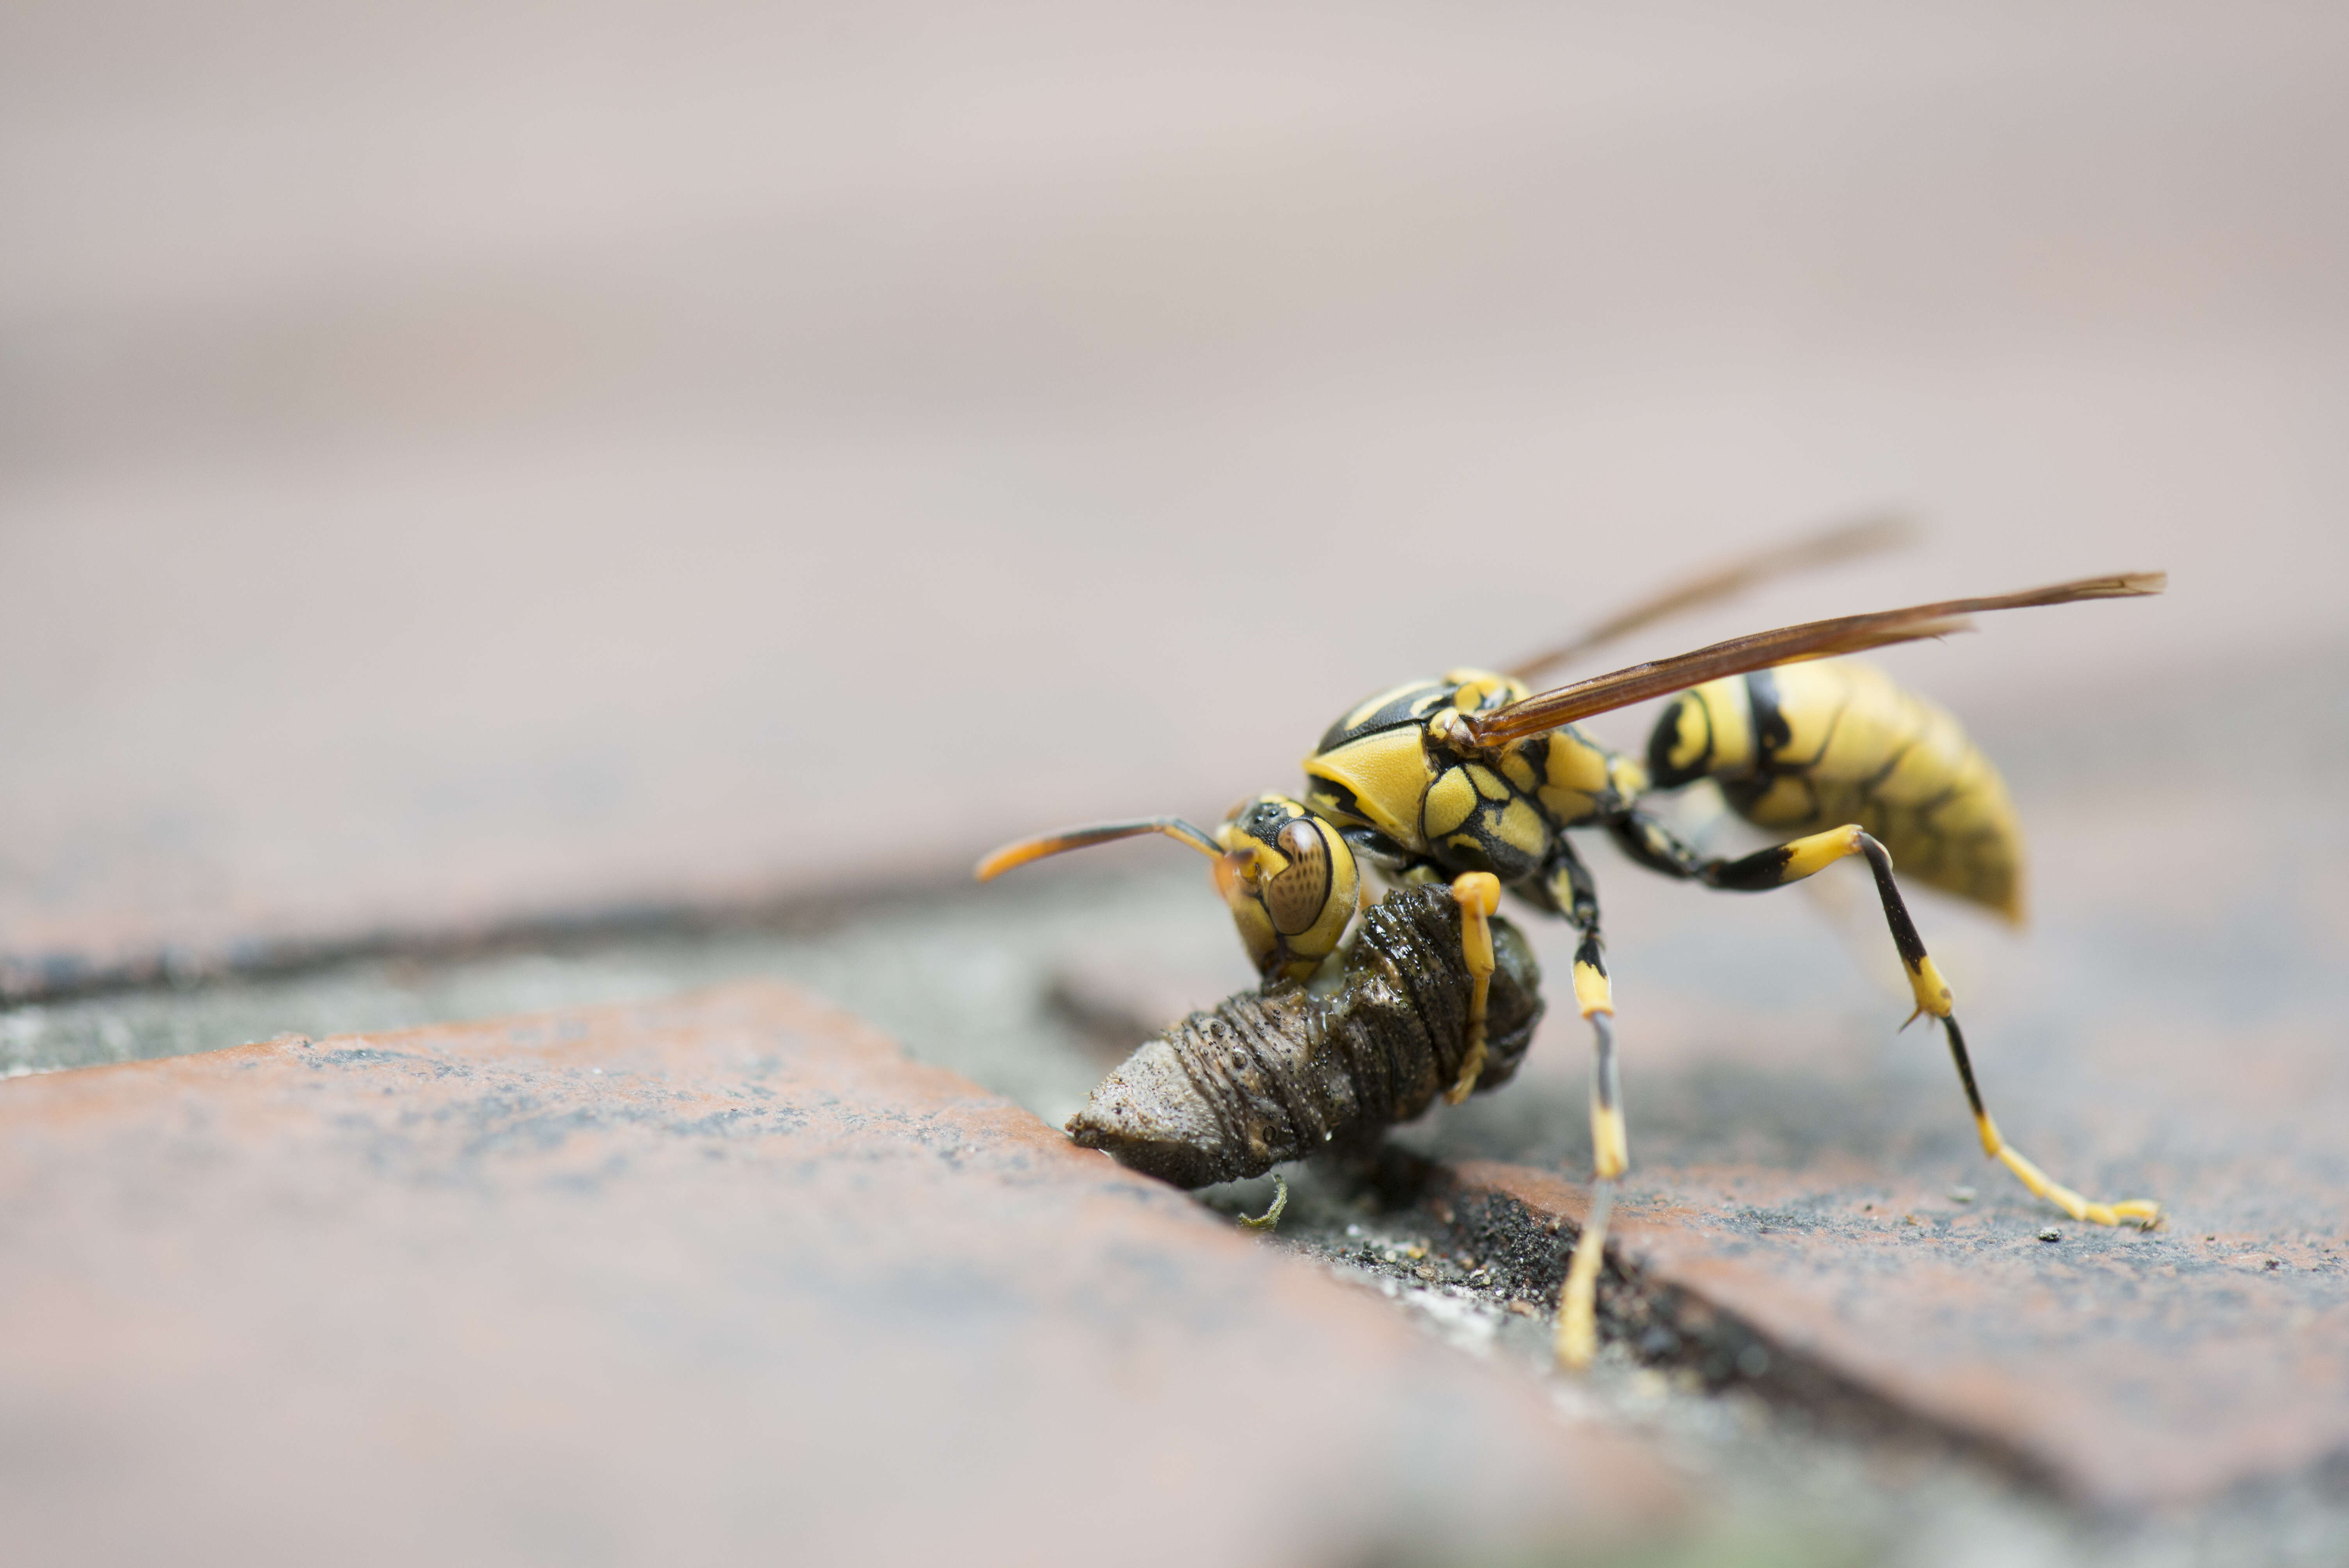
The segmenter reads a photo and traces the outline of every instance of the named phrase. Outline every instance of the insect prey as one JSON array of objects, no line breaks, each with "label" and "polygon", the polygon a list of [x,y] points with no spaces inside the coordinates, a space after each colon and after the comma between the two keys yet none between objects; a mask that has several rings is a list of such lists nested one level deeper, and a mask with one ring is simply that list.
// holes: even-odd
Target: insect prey
[{"label": "insect prey", "polygon": [[[1335,985],[1324,988],[1284,977],[1262,991],[1244,991],[1169,1026],[1111,1073],[1068,1127],[1076,1143],[1105,1150],[1133,1169],[1191,1188],[1251,1177],[1359,1134],[1413,1119],[1458,1078],[1468,1043],[1467,1022],[1475,981],[1463,957],[1463,909],[1448,884],[1424,883],[1394,891],[1366,912],[1339,963]],[[1495,1088],[1515,1074],[1545,1008],[1537,965],[1523,935],[1505,919],[1492,918],[1485,1059],[1476,1088]]]}]

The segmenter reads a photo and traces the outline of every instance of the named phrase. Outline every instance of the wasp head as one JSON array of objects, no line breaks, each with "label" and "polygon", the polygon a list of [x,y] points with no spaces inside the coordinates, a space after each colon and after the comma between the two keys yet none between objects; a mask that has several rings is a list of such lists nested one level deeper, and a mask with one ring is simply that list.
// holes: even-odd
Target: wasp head
[{"label": "wasp head", "polygon": [[1164,816],[1069,829],[1005,845],[980,861],[976,872],[981,882],[1044,856],[1152,832],[1174,839],[1213,859],[1216,885],[1233,914],[1244,944],[1265,981],[1308,978],[1335,951],[1362,892],[1355,857],[1336,827],[1289,798],[1268,794],[1239,802],[1212,836],[1179,817]]},{"label": "wasp head", "polygon": [[1215,835],[1225,852],[1216,861],[1216,879],[1250,956],[1266,979],[1307,979],[1335,949],[1359,903],[1361,884],[1354,856],[1337,829],[1292,799],[1266,793],[1235,805]]}]

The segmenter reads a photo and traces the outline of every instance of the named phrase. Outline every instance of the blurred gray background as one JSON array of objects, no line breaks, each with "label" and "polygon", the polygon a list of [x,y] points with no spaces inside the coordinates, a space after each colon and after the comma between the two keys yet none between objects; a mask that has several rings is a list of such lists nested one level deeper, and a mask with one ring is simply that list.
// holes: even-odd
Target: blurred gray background
[{"label": "blurred gray background", "polygon": [[1982,727],[2063,740],[2073,709],[2178,690],[2219,702],[2294,668],[2349,672],[2340,617],[2349,460],[2349,8],[2311,5],[1181,6],[301,5],[16,0],[0,26],[0,951],[21,989],[173,953],[197,960],[647,903],[696,906],[950,874],[992,841],[1070,819],[1185,810],[1281,786],[1329,717],[1367,689],[1460,662],[1509,660],[1630,596],[1738,547],[1889,502],[1931,526],[1925,548],[1775,588],[1636,639],[1615,663],[1782,621],[2125,568],[2168,567],[2168,600],[2011,616],[1889,662]]}]

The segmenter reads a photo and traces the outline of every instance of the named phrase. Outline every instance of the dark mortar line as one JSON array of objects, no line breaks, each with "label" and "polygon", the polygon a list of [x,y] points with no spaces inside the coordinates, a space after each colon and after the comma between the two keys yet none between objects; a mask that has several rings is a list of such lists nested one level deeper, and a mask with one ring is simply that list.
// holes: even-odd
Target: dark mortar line
[{"label": "dark mortar line", "polygon": [[111,962],[94,964],[70,955],[28,958],[0,956],[0,1013],[17,1007],[164,992],[193,994],[237,984],[301,979],[356,962],[407,960],[439,966],[522,954],[575,954],[629,941],[740,934],[812,935],[910,905],[967,901],[981,892],[960,875],[932,872],[869,882],[846,882],[738,901],[624,902],[574,913],[527,914],[471,928],[389,928],[328,939],[258,938],[232,941],[208,952],[167,945]]},{"label": "dark mortar line", "polygon": [[[1609,1247],[1597,1297],[1603,1340],[1620,1342],[1640,1366],[1695,1371],[1708,1395],[1744,1387],[1780,1410],[1799,1410],[1815,1423],[1816,1435],[1857,1445],[1897,1444],[1924,1458],[1956,1458],[1982,1466],[2023,1489],[2075,1508],[2090,1507],[2048,1462],[1995,1436],[1936,1419],[1765,1334],[1734,1312],[1687,1287],[1656,1280]],[[1464,1192],[1454,1184],[1432,1192],[1428,1218],[1490,1267],[1493,1257],[1506,1255],[1517,1264],[1516,1275],[1553,1314],[1569,1252],[1580,1231],[1573,1220],[1560,1215],[1554,1230],[1513,1196],[1495,1192]],[[1747,1360],[1757,1348],[1767,1357],[1763,1370],[1751,1370]]]},{"label": "dark mortar line", "polygon": [[[1801,1351],[1787,1346],[1694,1290],[1654,1279],[1609,1247],[1600,1279],[1598,1305],[1603,1341],[1619,1343],[1644,1367],[1692,1370],[1707,1396],[1742,1387],[1781,1413],[1800,1412],[1817,1439],[1861,1447],[1896,1447],[1921,1461],[1955,1460],[1980,1468],[2025,1491],[2091,1517],[2114,1511],[2080,1495],[2051,1463],[1993,1435],[1936,1419]],[[1431,1255],[1470,1253],[1486,1272],[1487,1284],[1465,1287],[1499,1304],[1514,1298],[1540,1304],[1542,1322],[1553,1322],[1568,1254],[1580,1232],[1574,1220],[1560,1215],[1554,1229],[1517,1199],[1502,1192],[1464,1190],[1450,1169],[1388,1144],[1355,1161],[1323,1159],[1311,1163],[1342,1190],[1375,1200],[1381,1226],[1417,1231],[1436,1245]],[[1408,1291],[1425,1287],[1410,1261],[1381,1266],[1341,1231],[1320,1234],[1308,1210],[1291,1240],[1325,1259],[1392,1274]],[[1756,1348],[1768,1358],[1758,1372],[1746,1357]]]}]

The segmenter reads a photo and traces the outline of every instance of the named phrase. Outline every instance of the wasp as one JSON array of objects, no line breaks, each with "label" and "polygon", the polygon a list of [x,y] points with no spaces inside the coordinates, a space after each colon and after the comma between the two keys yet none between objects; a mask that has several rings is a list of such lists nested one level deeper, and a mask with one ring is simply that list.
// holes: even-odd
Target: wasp
[{"label": "wasp", "polygon": [[[1871,522],[1760,554],[1660,595],[1505,673],[1466,668],[1384,689],[1345,710],[1305,759],[1303,795],[1264,794],[1241,802],[1212,833],[1168,815],[1068,830],[1007,845],[979,862],[981,881],[1045,855],[1149,832],[1167,835],[1211,858],[1215,882],[1272,1000],[1347,963],[1340,944],[1362,907],[1364,862],[1402,889],[1441,884],[1457,913],[1465,1010],[1447,1102],[1464,1099],[1492,1066],[1493,923],[1503,889],[1578,933],[1572,975],[1577,1007],[1591,1031],[1592,1203],[1561,1290],[1556,1352],[1567,1367],[1587,1367],[1596,1349],[1593,1303],[1614,1186],[1630,1163],[1597,888],[1569,834],[1603,831],[1635,862],[1666,876],[1730,892],[1762,892],[1804,880],[1848,857],[1865,860],[1920,1015],[1940,1023],[1984,1151],[2038,1197],[2083,1222],[2156,1224],[2161,1210],[2151,1201],[2095,1202],[2055,1181],[2003,1139],[1982,1100],[1949,987],[1923,944],[1893,871],[2019,920],[2024,897],[2020,826],[2002,779],[1950,714],[1848,655],[1970,629],[1974,614],[2162,593],[2166,574],[2137,572],[1781,627],[1537,692],[1535,677],[1609,638],[1781,571],[1890,542],[1895,529]],[[1656,797],[1711,779],[1728,810],[1786,840],[1735,859],[1699,853],[1652,810]],[[1582,733],[1578,722],[1644,700],[1665,697],[1642,758],[1615,752]]]}]

